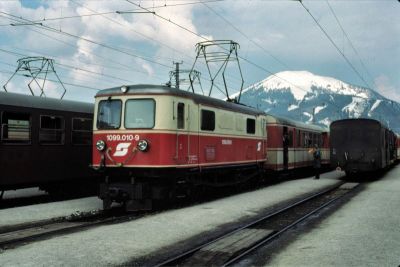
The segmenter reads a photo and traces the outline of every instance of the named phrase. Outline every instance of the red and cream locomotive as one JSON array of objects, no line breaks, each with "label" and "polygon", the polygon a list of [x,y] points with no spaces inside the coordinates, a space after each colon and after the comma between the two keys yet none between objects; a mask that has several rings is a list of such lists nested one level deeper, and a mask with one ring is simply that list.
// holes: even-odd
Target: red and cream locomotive
[{"label": "red and cream locomotive", "polygon": [[264,113],[252,108],[164,86],[146,85],[136,85],[102,90],[97,93],[95,104],[93,160],[93,167],[104,171],[105,182],[100,186],[100,196],[106,210],[114,201],[126,203],[126,210],[151,209],[152,200],[169,198],[185,194],[195,185],[224,185],[237,183],[263,171],[266,160],[266,118]]}]

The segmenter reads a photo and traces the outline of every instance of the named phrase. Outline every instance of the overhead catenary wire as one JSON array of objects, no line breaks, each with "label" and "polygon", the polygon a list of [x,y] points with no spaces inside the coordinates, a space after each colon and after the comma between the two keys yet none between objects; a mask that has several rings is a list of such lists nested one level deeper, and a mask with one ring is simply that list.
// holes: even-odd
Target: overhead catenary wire
[{"label": "overhead catenary wire", "polygon": [[[87,54],[93,55],[97,57],[107,61],[126,68],[125,70],[130,71],[139,72],[137,73],[148,74],[145,71],[136,69],[131,65],[127,65],[113,59],[107,58],[96,53],[80,48],[79,48],[78,52],[83,52]],[[72,44],[63,40],[61,40],[55,37],[31,28],[32,27],[25,26],[27,30],[32,31],[48,38],[64,44],[71,47],[76,48],[77,48],[77,44]]]},{"label": "overhead catenary wire", "polygon": [[344,29],[331,5],[329,4],[328,0],[326,0],[326,2],[336,21],[344,35],[348,41],[354,52],[357,56],[361,64],[365,70],[370,79],[375,85],[375,87],[377,87],[374,80],[368,70],[368,69],[362,60],[362,59],[357,50],[353,44],[353,43]]},{"label": "overhead catenary wire", "polygon": [[226,23],[229,25],[247,39],[254,45],[260,49],[265,53],[272,58],[277,62],[288,69],[292,69],[289,66],[266,49],[252,39],[246,34],[237,27],[223,16],[216,11],[211,7],[204,2],[201,3],[206,7],[212,12],[219,17]]},{"label": "overhead catenary wire", "polygon": [[[63,84],[71,86],[76,87],[87,89],[98,91],[101,90],[101,89],[88,86],[84,85],[75,84],[73,83],[63,82]],[[4,70],[0,70],[1,73],[9,74],[13,74],[15,73],[10,71]],[[59,81],[50,79],[47,79],[47,81],[55,82],[56,83],[60,83]],[[25,75],[16,73],[18,74],[15,75],[26,77]],[[37,79],[42,80],[44,80],[38,77]]]},{"label": "overhead catenary wire", "polygon": [[[286,79],[280,77],[271,71],[251,61],[246,58],[239,56],[240,59],[243,60],[249,64],[262,70],[268,73],[273,76],[285,81],[296,88],[297,88],[303,91],[307,91],[306,90],[292,83]],[[206,41],[212,41],[207,38],[199,34],[194,32],[187,28],[179,24],[156,13],[154,13],[155,16],[176,26],[192,34],[193,34]],[[146,8],[142,7],[139,5],[129,0],[125,0],[128,2],[136,6],[145,10],[149,11],[151,11]],[[339,108],[338,106],[334,104],[336,106]]]},{"label": "overhead catenary wire", "polygon": [[[26,28],[29,30],[37,33],[47,37],[50,39],[58,41],[62,43],[70,46],[76,48],[76,45],[71,44],[62,40],[55,38],[46,34],[30,28],[31,27]],[[127,65],[116,62],[111,59],[107,59],[103,57],[92,52],[90,52],[83,50],[83,52],[85,52],[89,54],[92,54],[101,58],[104,58],[106,60],[111,60],[109,61],[114,62],[122,66],[133,69],[132,68],[132,67]],[[20,56],[25,56],[22,54],[20,54]],[[142,72],[140,73],[144,73],[146,74],[148,73]],[[203,80],[207,80],[205,79],[202,77]],[[80,50],[82,50],[81,48]]]},{"label": "overhead catenary wire", "polygon": [[[79,67],[61,63],[54,62],[56,63],[53,64],[57,65],[61,66],[61,67],[73,69],[84,72],[99,75],[97,76],[102,76],[110,78],[117,80],[128,82],[130,82],[130,81],[125,79],[102,73],[97,72]],[[0,48],[0,52],[2,52],[15,55],[16,56],[23,57],[27,57],[32,55],[28,55],[14,52]],[[43,56],[37,54],[34,56]]]},{"label": "overhead catenary wire", "polygon": [[[82,88],[88,87],[95,88],[89,84],[93,84],[93,80],[90,80],[89,76],[95,77],[93,76],[95,75],[87,75],[88,79],[80,78],[75,77],[71,78],[68,73],[63,72],[65,71],[60,71],[60,69],[58,69],[58,75],[62,80],[62,84],[73,84],[75,87],[82,86]],[[104,80],[104,78],[101,82],[104,87],[100,88],[96,88],[99,90],[105,88],[112,87],[116,87],[115,82],[113,82],[109,80]],[[57,80],[52,80],[48,78],[50,76],[43,77],[37,76],[36,79],[40,79],[44,81],[50,81],[57,82]],[[9,66],[14,68],[16,70],[17,66],[6,62],[0,61],[0,64]],[[16,73],[15,75],[28,78],[32,77],[33,78],[30,74]]]},{"label": "overhead catenary wire", "polygon": [[[85,53],[90,54],[105,60],[108,62],[111,62],[118,65],[122,66],[126,68],[125,71],[132,71],[140,73],[145,75],[149,75],[148,73],[143,70],[139,70],[134,68],[135,67],[131,65],[127,65],[115,60],[107,58],[90,51],[85,50],[79,47],[79,51],[81,51]],[[25,26],[28,30],[32,31],[51,39],[72,47],[74,48],[78,47],[74,44],[72,44],[49,35],[39,31],[31,28],[32,27]],[[157,77],[161,80],[161,76],[155,74],[151,74],[156,77]],[[108,64],[105,66],[103,66],[103,68],[112,67]],[[20,21],[19,19],[13,18],[15,20]],[[92,64],[84,63],[85,64],[91,65]],[[2,16],[1,13],[0,16]]]},{"label": "overhead catenary wire", "polygon": [[351,62],[346,56],[340,49],[327,32],[318,21],[312,14],[310,10],[303,4],[302,0],[298,0],[298,1],[315,22],[319,28],[324,34],[328,39],[333,46],[335,47],[338,52],[343,58],[351,68],[366,86],[367,88],[371,88],[371,87],[365,80],[362,76],[357,70]]},{"label": "overhead catenary wire", "polygon": [[[128,71],[132,71],[132,69],[129,69],[127,64],[125,68],[120,67],[112,66],[109,64],[103,65],[105,64],[100,64],[93,62],[88,63],[86,62],[79,61],[80,63],[85,64],[89,66],[93,66],[100,67],[103,69],[108,69],[127,72]],[[79,63],[68,58],[62,58],[62,59],[59,57],[41,52],[40,54],[43,55],[43,56],[52,58],[56,60],[73,62],[74,63]],[[39,53],[36,51],[25,48],[17,47],[12,47],[13,49],[27,52],[31,54],[38,55]],[[146,72],[134,69],[135,73],[136,71],[141,73],[146,74]],[[94,54],[92,55],[96,56],[98,55]]]},{"label": "overhead catenary wire", "polygon": [[[303,91],[307,91],[306,90],[281,77],[280,77],[271,71],[262,66],[259,65],[251,61],[246,58],[239,56],[240,59],[243,60],[249,64],[262,70],[263,70],[268,73],[277,78],[287,82],[288,83],[296,88],[297,88]],[[197,36],[202,39],[208,41],[212,41],[207,38],[179,24],[156,13],[154,13],[155,16],[176,26],[188,32]],[[371,88],[368,84],[358,72],[347,58],[343,53],[341,53],[356,73],[367,86],[367,88]],[[134,3],[130,0],[125,0],[128,2],[132,4],[145,10],[149,11],[151,11],[147,9],[135,3]],[[341,51],[340,50],[330,37],[331,36],[327,35],[328,39],[330,39],[338,50],[340,53]],[[311,13],[310,14],[317,23],[319,25],[318,21],[313,17]],[[306,8],[302,3],[301,0],[297,0],[302,4],[304,8]],[[321,30],[326,33],[326,32],[321,26]],[[336,104],[335,106],[339,108]]]},{"label": "overhead catenary wire", "polygon": [[[135,54],[124,51],[116,47],[106,44],[87,38],[80,36],[64,31],[60,29],[56,29],[52,27],[42,24],[40,25],[34,24],[30,26],[38,27],[42,29],[48,30],[48,31],[60,34],[84,41],[88,43],[94,44],[107,49],[127,55],[136,58],[158,65],[163,67],[170,68],[170,66],[163,63],[158,62],[140,55]],[[13,17],[17,19],[23,20],[23,22],[28,22],[32,23],[33,21],[20,17],[1,11],[0,12],[0,13],[4,14],[8,16]]]},{"label": "overhead catenary wire", "polygon": [[[182,51],[180,51],[171,46],[168,45],[158,40],[140,32],[136,30],[136,29],[120,22],[105,15],[102,15],[100,16],[107,20],[122,27],[126,27],[129,31],[131,31],[140,36],[146,39],[157,43],[164,47],[165,47],[171,50],[172,51],[174,51],[180,55],[182,55]],[[85,8],[86,9],[92,12],[97,13],[96,11],[84,5],[73,0],[71,0],[74,4]],[[183,54],[185,56],[192,59],[190,56]],[[148,9],[146,9],[146,12],[152,12]],[[144,10],[141,8],[137,9],[140,10]]]},{"label": "overhead catenary wire", "polygon": [[[253,62],[248,59],[241,56],[238,56],[240,59],[255,67],[268,73],[273,76],[285,81],[295,87],[301,89],[299,90],[304,90],[303,88],[299,87],[296,85],[285,79],[280,77],[273,72],[262,66],[258,65],[258,64]],[[208,41],[213,41],[187,28],[175,22],[156,13],[153,14],[153,15],[184,30],[190,33],[195,35],[203,40]],[[137,7],[141,8],[147,11],[151,11],[150,10],[135,3],[130,0],[124,0],[126,1]]]},{"label": "overhead catenary wire", "polygon": [[[50,21],[54,21],[68,19],[76,19],[80,18],[96,16],[107,15],[118,13],[129,13],[129,12],[133,13],[137,11],[142,9],[134,9],[132,10],[111,11],[105,12],[98,12],[89,14],[75,15],[68,16],[54,17],[47,17],[49,18],[44,17],[43,19],[33,21],[36,23]],[[224,0],[209,0],[207,1],[196,1],[184,3],[174,4],[169,4],[165,3],[164,5],[153,6],[150,8],[154,9],[157,9],[170,7],[174,7],[192,5],[200,4],[204,3],[208,3],[226,1]],[[9,24],[1,24],[0,27],[3,26],[9,26]]]}]

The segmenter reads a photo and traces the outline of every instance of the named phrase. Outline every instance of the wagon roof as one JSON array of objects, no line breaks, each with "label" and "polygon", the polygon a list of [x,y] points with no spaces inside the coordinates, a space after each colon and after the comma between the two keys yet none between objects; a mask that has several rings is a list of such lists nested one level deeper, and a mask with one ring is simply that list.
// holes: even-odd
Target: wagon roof
[{"label": "wagon roof", "polygon": [[68,100],[62,100],[53,98],[34,96],[14,93],[6,92],[0,92],[0,105],[14,106],[18,106],[22,107],[42,109],[53,110],[65,111],[87,113],[93,113],[94,104],[85,102],[74,101]]},{"label": "wagon roof", "polygon": [[173,95],[175,96],[193,99],[196,103],[201,104],[213,106],[224,109],[240,112],[252,115],[261,115],[266,113],[259,110],[243,105],[225,101],[223,100],[201,95],[186,91],[162,85],[157,85],[140,84],[127,86],[127,92],[122,94],[121,87],[117,87],[103,90],[99,91],[96,95],[96,97],[104,96],[117,95],[144,95],[148,94],[161,95]]},{"label": "wagon roof", "polygon": [[344,119],[333,121],[330,126],[331,127],[337,127],[337,125],[347,125],[351,126],[354,122],[366,123],[375,124],[379,125],[379,126],[388,130],[391,131],[390,129],[381,122],[377,120],[370,118],[347,118],[349,119]]},{"label": "wagon roof", "polygon": [[332,124],[341,123],[350,123],[356,121],[361,121],[359,122],[364,121],[374,122],[380,124],[382,124],[379,121],[371,118],[348,118],[346,119],[342,119],[333,121],[331,124],[332,126]]},{"label": "wagon roof", "polygon": [[306,129],[321,132],[329,132],[329,129],[324,127],[313,124],[309,124],[292,120],[287,118],[277,116],[269,114],[267,117],[268,119],[267,118],[268,123],[275,123],[289,126],[293,126],[293,127]]}]

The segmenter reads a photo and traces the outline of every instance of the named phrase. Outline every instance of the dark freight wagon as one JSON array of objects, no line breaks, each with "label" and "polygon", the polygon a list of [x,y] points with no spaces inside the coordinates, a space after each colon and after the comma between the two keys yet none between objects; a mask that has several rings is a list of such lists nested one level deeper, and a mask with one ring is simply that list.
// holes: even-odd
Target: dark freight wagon
[{"label": "dark freight wagon", "polygon": [[333,122],[330,127],[331,146],[330,151],[331,165],[335,168],[339,168],[343,170],[348,174],[381,170],[392,164],[397,159],[396,135],[378,121],[371,119],[346,119]]}]

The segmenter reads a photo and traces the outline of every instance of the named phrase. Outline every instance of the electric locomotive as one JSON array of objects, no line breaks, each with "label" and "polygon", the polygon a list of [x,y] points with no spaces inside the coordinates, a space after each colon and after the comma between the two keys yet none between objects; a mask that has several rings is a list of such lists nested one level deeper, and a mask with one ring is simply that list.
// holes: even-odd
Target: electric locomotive
[{"label": "electric locomotive", "polygon": [[113,202],[125,203],[127,210],[151,209],[154,200],[188,196],[195,186],[220,186],[239,183],[263,171],[266,160],[266,118],[264,113],[255,109],[241,105],[212,98],[165,86],[151,85],[134,85],[102,90],[97,93],[95,103],[93,146],[93,167],[104,172],[104,181],[100,187],[100,196],[106,209],[110,208]]},{"label": "electric locomotive", "polygon": [[331,147],[330,150],[332,167],[343,170],[349,175],[366,172],[376,171],[389,167],[397,158],[397,152],[396,135],[390,130],[377,120],[359,118],[361,119],[347,119],[335,121],[331,123],[330,128]]}]

